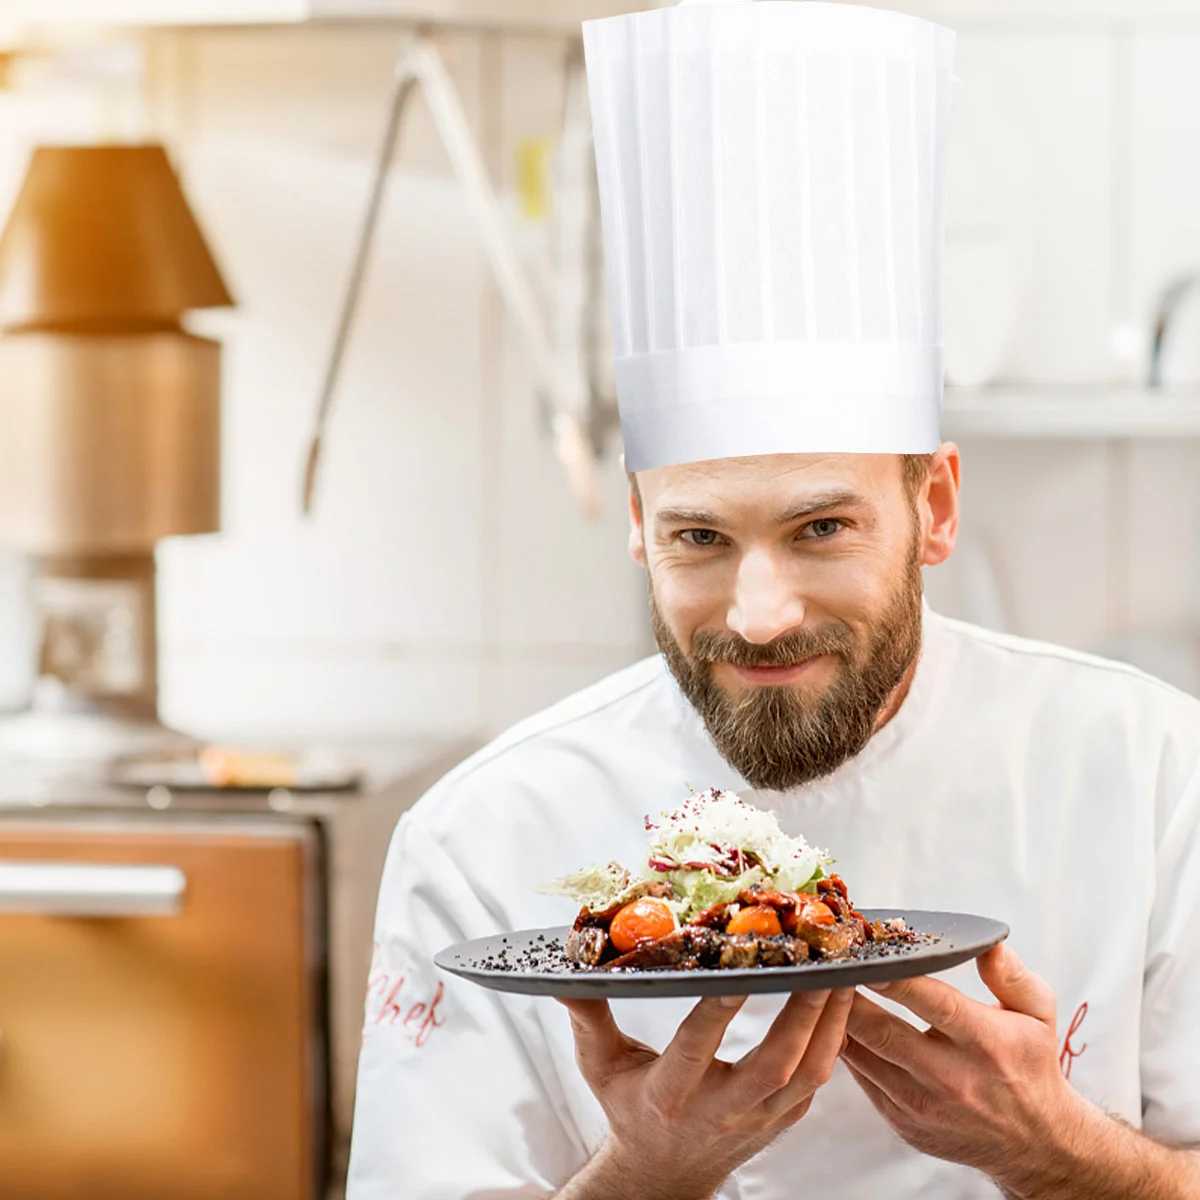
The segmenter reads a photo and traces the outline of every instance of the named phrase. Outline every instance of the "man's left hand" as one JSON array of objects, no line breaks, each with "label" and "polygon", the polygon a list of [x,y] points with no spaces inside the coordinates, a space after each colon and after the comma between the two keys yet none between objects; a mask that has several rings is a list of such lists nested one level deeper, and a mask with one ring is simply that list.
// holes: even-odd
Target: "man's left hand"
[{"label": "man's left hand", "polygon": [[911,1011],[930,1027],[924,1032],[858,994],[848,1022],[848,1041],[841,1056],[871,1102],[900,1137],[925,1154],[978,1168],[1015,1194],[1026,1191],[1028,1180],[1055,1174],[1053,1162],[1031,1161],[1038,1155],[1060,1157],[1088,1123],[1087,1104],[1062,1077],[1059,1064],[1055,998],[1049,985],[1025,967],[1013,951],[1002,945],[977,960],[980,977],[999,1003],[992,1006],[973,1001],[942,981],[925,978],[884,985],[874,990]]}]

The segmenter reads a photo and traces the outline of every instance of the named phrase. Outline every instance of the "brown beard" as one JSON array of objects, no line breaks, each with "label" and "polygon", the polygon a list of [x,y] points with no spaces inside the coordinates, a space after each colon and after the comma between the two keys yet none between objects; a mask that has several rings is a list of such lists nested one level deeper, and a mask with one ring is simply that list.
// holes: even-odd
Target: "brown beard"
[{"label": "brown beard", "polygon": [[[874,733],[880,714],[919,655],[921,634],[922,580],[915,542],[903,578],[880,621],[872,628],[866,647],[860,647],[849,627],[836,620],[810,630],[795,630],[768,644],[756,645],[730,632],[697,631],[689,658],[668,627],[651,590],[651,614],[655,637],[680,688],[702,718],[719,753],[755,788],[783,791],[826,776],[862,750]],[[713,677],[713,666],[721,662],[746,667],[788,665],[822,654],[832,654],[842,661],[837,678],[815,699],[787,686],[762,686],[730,696]]]}]

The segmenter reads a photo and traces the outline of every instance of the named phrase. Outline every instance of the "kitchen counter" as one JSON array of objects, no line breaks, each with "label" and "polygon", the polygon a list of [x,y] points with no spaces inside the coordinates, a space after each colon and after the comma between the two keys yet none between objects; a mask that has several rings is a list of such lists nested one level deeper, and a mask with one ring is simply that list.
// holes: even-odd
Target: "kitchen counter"
[{"label": "kitchen counter", "polygon": [[70,824],[73,819],[91,825],[109,815],[125,823],[143,813],[149,819],[220,824],[229,814],[256,815],[275,823],[303,823],[318,829],[324,852],[325,912],[320,923],[328,932],[319,953],[328,970],[328,1025],[331,1095],[331,1159],[335,1187],[341,1184],[347,1162],[363,1006],[371,958],[374,909],[387,850],[396,821],[429,787],[478,747],[478,739],[465,738],[455,741],[417,740],[335,746],[337,754],[363,769],[363,784],[357,791],[302,793],[280,788],[265,794],[198,792],[155,788],[148,791],[107,783],[100,772],[84,767],[54,767],[0,758],[0,820],[8,829],[30,821]]}]

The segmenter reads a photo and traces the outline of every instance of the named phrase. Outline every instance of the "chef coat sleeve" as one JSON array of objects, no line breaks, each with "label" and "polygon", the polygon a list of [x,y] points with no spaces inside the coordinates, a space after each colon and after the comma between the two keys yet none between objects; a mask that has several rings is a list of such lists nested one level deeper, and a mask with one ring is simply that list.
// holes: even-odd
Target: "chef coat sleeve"
[{"label": "chef coat sleeve", "polygon": [[566,1119],[532,1006],[546,999],[501,996],[438,970],[432,956],[451,943],[494,933],[501,924],[413,812],[402,819],[390,847],[377,909],[375,954],[366,1003],[347,1200],[521,1200],[552,1195],[586,1162],[587,1154]]},{"label": "chef coat sleeve", "polygon": [[1172,812],[1159,845],[1155,899],[1151,919],[1143,990],[1141,1072],[1144,1129],[1147,1133],[1176,1145],[1200,1145],[1200,1039],[1196,1035],[1196,1014],[1200,1012],[1200,773],[1196,774]]}]

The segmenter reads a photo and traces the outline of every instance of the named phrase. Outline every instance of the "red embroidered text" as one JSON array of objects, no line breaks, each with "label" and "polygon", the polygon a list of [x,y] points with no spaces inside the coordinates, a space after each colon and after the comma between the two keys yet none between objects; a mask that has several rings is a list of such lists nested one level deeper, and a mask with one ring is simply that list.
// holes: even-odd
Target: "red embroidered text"
[{"label": "red embroidered text", "polygon": [[1087,1043],[1076,1046],[1073,1040],[1080,1029],[1088,1013],[1088,1003],[1084,1002],[1079,1007],[1072,1020],[1065,1038],[1060,1056],[1060,1068],[1065,1079],[1070,1079],[1074,1060],[1087,1050]]},{"label": "red embroidered text", "polygon": [[409,983],[407,975],[383,970],[379,965],[378,950],[375,964],[369,979],[366,1006],[366,1024],[399,1026],[417,1047],[425,1046],[435,1031],[446,1023],[439,1009],[444,997],[444,983],[438,982],[432,995],[424,999],[416,999],[416,987]]}]

